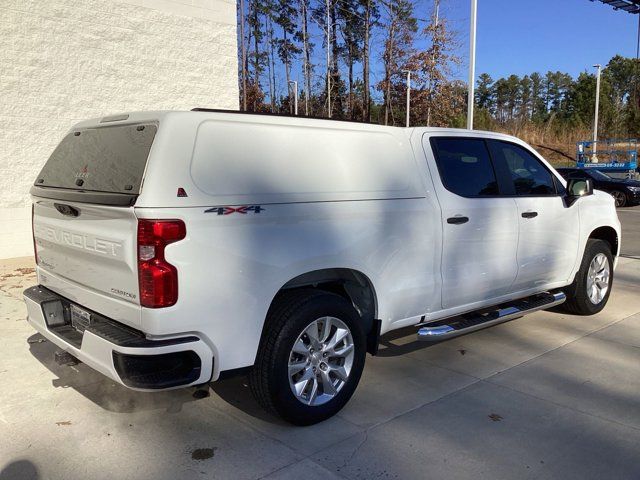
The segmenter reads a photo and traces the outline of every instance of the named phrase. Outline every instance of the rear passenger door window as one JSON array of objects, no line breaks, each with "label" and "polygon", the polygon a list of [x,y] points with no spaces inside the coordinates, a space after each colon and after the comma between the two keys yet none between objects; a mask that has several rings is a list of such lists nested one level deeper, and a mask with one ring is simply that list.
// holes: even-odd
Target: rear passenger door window
[{"label": "rear passenger door window", "polygon": [[504,183],[513,191],[507,192],[519,196],[551,196],[557,194],[556,185],[552,174],[541,161],[526,149],[516,144],[495,140],[489,140],[488,142],[496,168],[501,173]]},{"label": "rear passenger door window", "polygon": [[434,152],[439,173],[445,188],[451,192],[464,197],[473,197],[494,196],[499,194],[498,183],[484,139],[445,137],[432,137],[430,141]]}]

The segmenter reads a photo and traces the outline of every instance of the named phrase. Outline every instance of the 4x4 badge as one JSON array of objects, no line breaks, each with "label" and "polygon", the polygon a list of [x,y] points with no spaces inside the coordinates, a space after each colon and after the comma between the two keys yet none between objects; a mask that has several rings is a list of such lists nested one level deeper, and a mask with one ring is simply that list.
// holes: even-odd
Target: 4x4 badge
[{"label": "4x4 badge", "polygon": [[216,213],[219,215],[229,215],[235,213],[246,214],[250,212],[257,214],[265,210],[264,208],[259,205],[252,205],[250,206],[228,207],[213,207],[204,211],[204,213]]}]

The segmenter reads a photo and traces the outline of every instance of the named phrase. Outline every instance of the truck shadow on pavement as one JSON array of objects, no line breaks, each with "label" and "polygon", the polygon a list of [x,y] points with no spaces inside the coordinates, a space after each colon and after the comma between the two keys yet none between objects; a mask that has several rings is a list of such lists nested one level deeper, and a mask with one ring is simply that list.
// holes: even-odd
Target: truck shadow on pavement
[{"label": "truck shadow on pavement", "polygon": [[[72,388],[99,407],[115,413],[130,413],[144,411],[163,410],[169,413],[179,413],[186,403],[202,400],[217,403],[224,402],[233,408],[241,411],[252,417],[270,423],[285,423],[263,411],[251,394],[246,376],[240,376],[215,382],[202,389],[188,388],[148,393],[131,390],[122,386],[82,363],[72,366],[58,365],[54,359],[54,353],[59,348],[38,334],[34,334],[28,338],[30,353],[43,365],[57,377],[51,381],[54,388]],[[215,393],[214,398],[207,399],[209,390]],[[204,396],[201,392],[208,392]]]},{"label": "truck shadow on pavement", "polygon": [[51,381],[54,388],[72,388],[97,405],[106,410],[118,413],[130,413],[135,411],[156,410],[164,410],[170,413],[179,413],[185,403],[196,401],[197,399],[194,395],[194,389],[182,389],[159,392],[140,392],[131,390],[116,383],[89,367],[81,363],[72,366],[58,365],[54,359],[54,354],[58,347],[44,338],[39,334],[34,334],[28,338],[29,349],[31,354],[42,364],[57,377]]},{"label": "truck shadow on pavement", "polygon": [[270,424],[276,424],[286,426],[291,425],[277,417],[266,412],[257,402],[254,398],[248,385],[248,379],[245,375],[214,382],[210,385],[211,389],[219,399],[226,403],[230,406],[254,418]]}]

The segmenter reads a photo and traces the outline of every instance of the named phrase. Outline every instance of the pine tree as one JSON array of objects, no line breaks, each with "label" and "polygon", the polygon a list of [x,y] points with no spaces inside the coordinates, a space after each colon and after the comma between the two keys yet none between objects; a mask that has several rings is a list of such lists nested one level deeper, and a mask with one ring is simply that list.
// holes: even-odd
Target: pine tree
[{"label": "pine tree", "polygon": [[[300,0],[292,3],[285,0],[240,0],[238,6],[238,80],[241,110],[255,111],[292,112],[288,81],[301,77],[303,84],[304,115],[322,114],[336,118],[350,118],[389,124],[404,123],[406,86],[406,70],[412,71],[411,121],[412,125],[464,126],[466,85],[453,79],[460,61],[456,35],[448,27],[447,20],[438,15],[439,0],[434,0],[434,11],[428,26],[418,33],[413,0]],[[494,80],[487,72],[478,76],[475,100],[478,126],[519,134],[538,143],[567,142],[569,151],[576,140],[589,138],[593,120],[595,80],[593,73],[584,72],[575,79],[562,71],[550,71],[543,74],[536,72],[524,76],[510,75]],[[640,61],[615,55],[602,70],[600,105],[600,138],[616,136],[629,137],[640,136]],[[317,31],[311,23],[316,23],[323,35],[322,50],[314,51],[313,36]],[[381,58],[371,58],[373,37],[382,39]],[[324,55],[327,59],[326,70],[322,75],[313,75]],[[383,70],[382,80],[371,86],[371,72]],[[382,101],[372,101],[372,87],[381,92]],[[427,40],[427,49],[416,49],[417,39]]]},{"label": "pine tree", "polygon": [[269,88],[270,110],[273,114],[278,110],[277,102],[277,91],[276,76],[275,51],[277,47],[277,41],[275,36],[274,38],[273,18],[275,13],[272,2],[269,1],[264,3],[269,7],[266,11],[265,17],[266,19],[268,54],[267,65],[268,63],[268,78]]},{"label": "pine tree", "polygon": [[475,100],[476,104],[479,109],[487,110],[489,113],[493,113],[495,109],[494,100],[493,80],[491,76],[485,72],[479,75],[476,85],[475,94]]},{"label": "pine tree", "polygon": [[302,63],[304,82],[304,94],[305,114],[307,117],[310,113],[311,79],[313,72],[313,66],[311,62],[311,53],[313,46],[309,39],[308,17],[309,7],[309,0],[300,0],[300,14],[302,27],[299,33],[303,51],[303,65]]},{"label": "pine tree", "polygon": [[247,89],[247,98],[248,108],[252,111],[257,111],[261,109],[264,96],[261,86],[261,78],[264,68],[264,63],[265,57],[261,50],[261,46],[263,39],[263,25],[262,18],[264,11],[261,0],[250,0],[249,7],[248,24],[252,34],[253,44],[252,60],[253,74],[253,78],[248,82]]},{"label": "pine tree", "polygon": [[520,79],[520,101],[518,110],[518,114],[522,123],[527,122],[530,118],[532,106],[532,83],[531,78],[527,75],[526,75]]},{"label": "pine tree", "polygon": [[247,82],[248,70],[246,50],[245,21],[245,4],[244,0],[240,0],[238,7],[239,38],[240,48],[240,90],[242,101],[242,110],[247,111]]},{"label": "pine tree", "polygon": [[421,33],[431,42],[429,48],[423,51],[414,51],[404,68],[414,72],[413,81],[414,87],[411,98],[412,107],[411,118],[414,125],[443,126],[450,125],[462,112],[456,110],[461,103],[461,93],[460,84],[450,80],[454,68],[461,63],[461,59],[456,54],[457,41],[455,33],[449,29],[448,21],[439,12],[439,4],[436,0],[430,22]]},{"label": "pine tree", "polygon": [[362,0],[364,10],[363,55],[363,110],[362,119],[367,122],[371,121],[371,107],[370,84],[370,33],[372,28],[376,25],[379,14],[376,2],[373,0]]},{"label": "pine tree", "polygon": [[543,79],[539,72],[535,72],[530,75],[531,82],[532,108],[531,117],[534,122],[541,122],[547,112],[545,100],[544,87]]},{"label": "pine tree", "polygon": [[376,87],[383,92],[384,116],[384,124],[395,123],[393,114],[394,98],[400,96],[402,89],[400,85],[404,77],[402,70],[406,65],[408,60],[413,53],[413,43],[414,35],[417,29],[417,22],[413,14],[413,3],[409,0],[380,0],[384,11],[384,23],[385,35],[384,48],[382,57],[384,66],[384,78]]},{"label": "pine tree", "polygon": [[[300,47],[296,44],[295,40],[298,35],[296,16],[297,11],[293,5],[287,0],[278,0],[276,4],[277,14],[274,18],[275,22],[280,28],[282,35],[276,42],[278,55],[284,66],[285,72],[287,92],[291,92],[291,63],[301,51]],[[287,99],[289,106],[289,114],[293,113],[292,101],[288,101],[292,95],[288,94]]]},{"label": "pine tree", "polygon": [[347,112],[349,119],[354,119],[356,112],[354,90],[354,64],[362,59],[365,29],[365,18],[361,0],[342,0],[338,12],[344,44],[342,51],[348,72],[348,83]]},{"label": "pine tree", "polygon": [[320,2],[312,10],[312,18],[318,25],[324,33],[323,43],[325,48],[326,58],[326,66],[324,98],[326,115],[331,118],[342,118],[342,96],[344,92],[344,86],[341,80],[338,66],[338,62],[340,54],[340,47],[338,41],[338,28],[336,15],[337,5],[340,0],[327,0]]}]

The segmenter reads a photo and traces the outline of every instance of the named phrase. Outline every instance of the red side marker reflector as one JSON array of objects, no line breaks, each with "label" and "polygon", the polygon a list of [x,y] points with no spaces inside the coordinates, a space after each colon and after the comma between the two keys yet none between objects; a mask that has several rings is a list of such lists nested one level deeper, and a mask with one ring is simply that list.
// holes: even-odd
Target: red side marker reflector
[{"label": "red side marker reflector", "polygon": [[185,188],[180,187],[179,187],[177,191],[177,197],[189,197],[184,189]]}]

